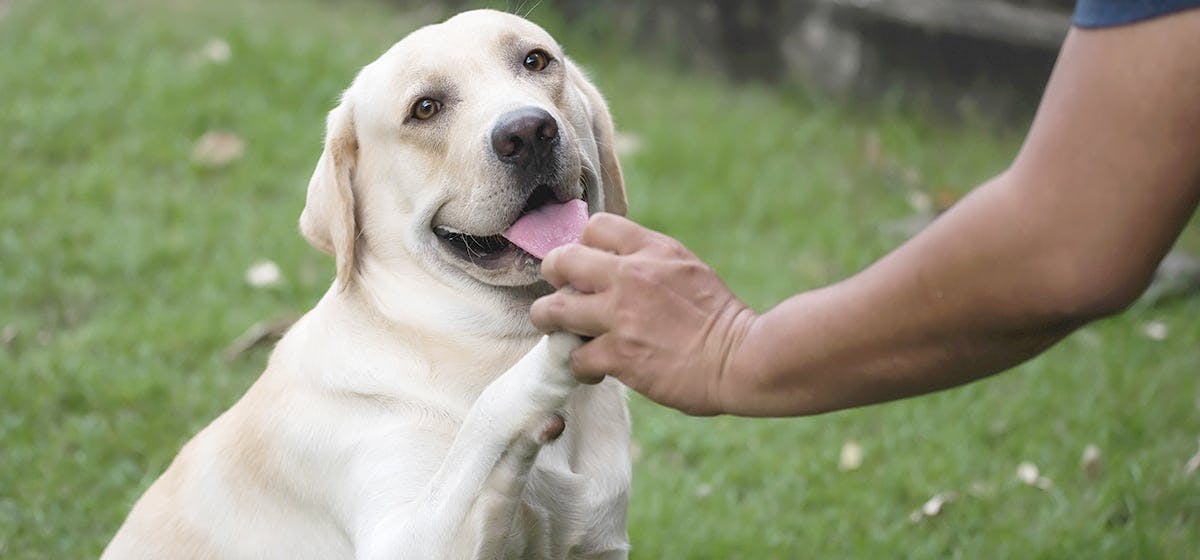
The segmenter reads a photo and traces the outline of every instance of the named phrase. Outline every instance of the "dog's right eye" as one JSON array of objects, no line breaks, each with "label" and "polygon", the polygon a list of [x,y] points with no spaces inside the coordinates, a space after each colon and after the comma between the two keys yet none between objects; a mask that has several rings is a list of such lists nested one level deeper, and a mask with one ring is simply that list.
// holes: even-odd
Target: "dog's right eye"
[{"label": "dog's right eye", "polygon": [[442,107],[442,103],[437,100],[429,98],[420,98],[413,106],[411,112],[411,117],[420,120],[426,120],[432,117],[440,111]]}]

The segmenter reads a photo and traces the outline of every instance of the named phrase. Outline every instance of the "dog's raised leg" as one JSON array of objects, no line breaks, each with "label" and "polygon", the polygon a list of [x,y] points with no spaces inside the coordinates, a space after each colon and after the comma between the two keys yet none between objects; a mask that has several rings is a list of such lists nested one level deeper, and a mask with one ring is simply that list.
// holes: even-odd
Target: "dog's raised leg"
[{"label": "dog's raised leg", "polygon": [[[545,337],[516,364],[485,389],[466,417],[442,464],[418,499],[405,511],[390,535],[383,535],[359,549],[359,558],[398,559],[489,558],[503,554],[505,533],[519,502],[525,479],[541,445],[552,439],[556,413],[566,402],[571,390],[577,385],[567,366],[568,354],[582,343],[577,336],[564,333],[555,333]],[[488,510],[479,512],[502,525],[494,527],[469,527],[468,523],[477,507]],[[484,504],[477,499],[488,490]]]}]

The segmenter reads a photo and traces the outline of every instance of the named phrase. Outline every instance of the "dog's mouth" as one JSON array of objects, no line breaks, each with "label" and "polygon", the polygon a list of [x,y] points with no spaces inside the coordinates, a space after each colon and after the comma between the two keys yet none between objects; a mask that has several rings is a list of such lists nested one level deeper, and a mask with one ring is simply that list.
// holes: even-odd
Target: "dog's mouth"
[{"label": "dog's mouth", "polygon": [[457,257],[485,269],[498,269],[527,264],[537,264],[552,248],[578,240],[587,217],[586,193],[583,199],[558,200],[553,187],[544,184],[536,187],[529,197],[516,220],[504,231],[486,235],[476,235],[445,225],[434,226],[433,231],[441,244]]},{"label": "dog's mouth", "polygon": [[475,262],[493,260],[503,253],[511,251],[516,247],[501,235],[477,236],[464,233],[445,226],[436,226],[433,231],[442,243],[454,253],[461,258]]}]

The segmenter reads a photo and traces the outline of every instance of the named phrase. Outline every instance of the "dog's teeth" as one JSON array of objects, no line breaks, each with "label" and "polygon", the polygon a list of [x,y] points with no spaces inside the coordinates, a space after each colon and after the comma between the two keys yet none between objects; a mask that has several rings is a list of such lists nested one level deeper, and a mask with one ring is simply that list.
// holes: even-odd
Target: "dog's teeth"
[{"label": "dog's teeth", "polygon": [[434,226],[434,232],[440,236],[446,236],[459,235],[457,236],[465,235],[465,232],[457,229],[445,226]]}]

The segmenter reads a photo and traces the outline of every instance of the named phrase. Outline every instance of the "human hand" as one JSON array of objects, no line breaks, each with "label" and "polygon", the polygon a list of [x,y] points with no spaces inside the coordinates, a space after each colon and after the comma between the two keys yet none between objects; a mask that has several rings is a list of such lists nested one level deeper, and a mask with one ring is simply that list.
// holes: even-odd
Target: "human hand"
[{"label": "human hand", "polygon": [[535,301],[530,312],[534,324],[545,333],[563,329],[593,339],[571,353],[570,368],[582,383],[597,383],[609,374],[656,402],[695,415],[713,415],[729,411],[730,387],[737,385],[730,370],[735,352],[757,315],[735,297],[713,271],[677,240],[615,215],[603,213],[591,216],[579,243],[561,247],[548,254],[542,264],[542,275],[559,291]]}]

